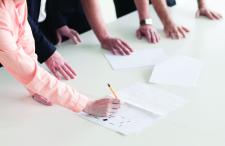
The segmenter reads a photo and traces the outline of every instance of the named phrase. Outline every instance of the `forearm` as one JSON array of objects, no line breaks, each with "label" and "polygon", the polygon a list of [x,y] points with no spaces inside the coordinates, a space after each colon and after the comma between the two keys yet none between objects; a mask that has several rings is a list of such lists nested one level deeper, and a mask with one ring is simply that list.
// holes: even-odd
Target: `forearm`
[{"label": "forearm", "polygon": [[28,89],[33,93],[36,93],[40,95],[49,99],[52,103],[57,104],[72,110],[78,112],[84,109],[88,101],[87,97],[81,94],[69,86],[63,83],[50,74],[38,65],[34,51],[34,46],[32,40],[32,36],[28,36],[29,40],[26,40],[27,42],[23,40],[26,45],[26,49],[29,49],[29,56],[22,47],[17,46],[16,42],[10,32],[5,30],[0,30],[0,38],[2,38],[0,41],[0,62],[9,73],[20,82]]},{"label": "forearm", "polygon": [[38,66],[38,64],[35,60],[28,56],[21,50],[19,50],[21,51],[9,53],[11,52],[1,52],[0,55],[0,61],[8,72],[20,82],[28,89],[33,93],[36,93],[42,96],[47,98],[51,103],[59,105],[72,110],[76,112],[79,112],[84,109],[88,101],[87,97],[86,97],[75,90],[73,89],[69,86],[63,83],[51,75],[46,71],[42,68]]},{"label": "forearm", "polygon": [[135,2],[136,7],[138,11],[139,19],[142,20],[150,18],[149,7],[149,1],[147,0],[134,0]]},{"label": "forearm", "polygon": [[197,0],[198,6],[199,10],[200,9],[206,6],[206,1],[204,0]]},{"label": "forearm", "polygon": [[85,14],[91,27],[95,33],[99,41],[102,42],[105,38],[109,37],[109,32],[108,34],[107,28],[102,15],[101,9],[99,4],[99,0],[82,0],[82,5],[85,12]]},{"label": "forearm", "polygon": [[157,13],[160,18],[160,19],[164,26],[166,26],[168,24],[172,23],[173,21],[169,13],[167,5],[165,0],[152,0],[152,3]]}]

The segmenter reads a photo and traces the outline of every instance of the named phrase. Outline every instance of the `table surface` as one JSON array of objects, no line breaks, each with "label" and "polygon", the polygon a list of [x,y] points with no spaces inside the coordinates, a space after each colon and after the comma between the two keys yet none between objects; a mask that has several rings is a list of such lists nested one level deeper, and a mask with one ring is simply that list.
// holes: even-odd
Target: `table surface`
[{"label": "table surface", "polygon": [[[161,41],[157,44],[149,44],[144,40],[137,40],[135,37],[135,31],[138,26],[138,19],[136,11],[108,25],[110,32],[115,36],[120,37],[128,41],[135,50],[146,48],[162,48],[169,56],[184,55],[200,59],[204,65],[197,87],[193,88],[157,85],[156,86],[186,98],[190,99],[190,103],[169,115],[152,126],[146,129],[138,135],[122,136],[112,131],[82,119],[74,113],[58,106],[47,107],[39,104],[32,100],[24,87],[16,81],[2,69],[0,71],[0,91],[1,95],[0,100],[0,146],[13,146],[17,145],[26,146],[48,146],[52,145],[57,146],[71,146],[75,145],[80,146],[100,145],[117,146],[137,146],[135,145],[148,146],[152,145],[157,146],[213,146],[225,146],[225,92],[224,88],[225,78],[225,70],[224,66],[225,62],[225,20],[215,21],[211,21],[204,18],[195,19],[196,4],[194,0],[192,1],[178,1],[178,5],[170,10],[176,23],[186,25],[191,31],[186,39],[178,40],[167,39],[163,33],[163,27],[151,6],[151,13],[154,20],[154,24],[161,33]],[[76,46],[70,42],[66,42],[59,47],[59,51],[72,65],[75,69],[78,75],[76,79],[67,83],[94,98],[99,98],[109,93],[105,83],[109,82],[118,90],[128,86],[136,82],[147,82],[153,69],[148,67],[113,71],[105,58],[97,40],[92,31],[81,35],[83,43]],[[212,2],[208,4],[219,11],[225,16],[225,0],[220,0],[218,3]]]}]

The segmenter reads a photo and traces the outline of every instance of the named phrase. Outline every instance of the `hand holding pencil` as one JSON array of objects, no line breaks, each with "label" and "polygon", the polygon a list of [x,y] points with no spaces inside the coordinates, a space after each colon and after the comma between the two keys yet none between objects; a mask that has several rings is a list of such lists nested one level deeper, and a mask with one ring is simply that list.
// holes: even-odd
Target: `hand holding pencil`
[{"label": "hand holding pencil", "polygon": [[120,107],[120,101],[114,90],[112,88],[110,84],[108,84],[108,86],[110,89],[110,90],[113,94],[114,98],[110,97],[108,97],[98,100],[93,101],[89,101],[87,105],[83,111],[91,115],[99,117],[106,117],[111,115],[117,112],[117,111]]}]

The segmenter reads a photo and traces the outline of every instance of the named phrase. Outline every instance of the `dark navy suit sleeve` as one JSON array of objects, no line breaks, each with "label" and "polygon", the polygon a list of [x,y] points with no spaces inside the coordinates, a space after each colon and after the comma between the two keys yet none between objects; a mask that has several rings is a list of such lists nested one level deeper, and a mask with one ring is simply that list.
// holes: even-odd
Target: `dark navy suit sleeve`
[{"label": "dark navy suit sleeve", "polygon": [[176,5],[176,0],[167,0],[167,5],[170,7],[172,7]]},{"label": "dark navy suit sleeve", "polygon": [[[83,9],[82,7],[81,0],[47,0],[47,6],[46,10],[47,10],[48,19],[52,19],[52,23],[51,25],[56,29],[57,29],[65,25],[67,25],[68,17],[72,16],[70,15],[75,13],[77,14],[84,15]],[[76,19],[76,17],[75,15],[73,19]],[[79,23],[79,22],[80,21],[76,22]]]},{"label": "dark navy suit sleeve", "polygon": [[[116,13],[118,18],[123,16],[136,10],[136,6],[135,5],[134,0],[114,0],[115,7],[116,9]],[[168,6],[171,7],[176,5],[176,0],[166,0]],[[151,0],[148,1],[151,3]]]},{"label": "dark navy suit sleeve", "polygon": [[[61,6],[63,7],[64,5],[60,5],[59,1],[57,0],[47,0],[46,7],[47,14],[47,18],[50,22],[51,23],[50,25],[54,28],[52,29],[56,30],[61,27],[68,24],[67,23],[67,22],[62,13],[60,7],[61,9]],[[65,2],[66,3],[70,4],[71,3]]]},{"label": "dark navy suit sleeve", "polygon": [[47,40],[47,39],[43,34],[36,23],[35,22],[32,18],[33,17],[28,16],[28,20],[32,30],[33,36],[35,40],[35,49],[36,47],[35,51],[38,56],[38,61],[41,63],[45,62],[56,50],[55,46]]},{"label": "dark navy suit sleeve", "polygon": [[55,13],[56,15],[52,17],[55,19],[53,24],[55,29],[56,30],[61,27],[67,25],[66,19],[65,19],[59,11]]}]

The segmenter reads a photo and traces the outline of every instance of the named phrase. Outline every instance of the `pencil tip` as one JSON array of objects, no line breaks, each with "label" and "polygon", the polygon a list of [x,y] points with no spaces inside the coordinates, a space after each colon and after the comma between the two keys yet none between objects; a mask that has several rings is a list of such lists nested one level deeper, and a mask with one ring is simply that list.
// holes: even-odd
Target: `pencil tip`
[{"label": "pencil tip", "polygon": [[110,86],[109,82],[108,84],[107,84],[109,88]]}]

